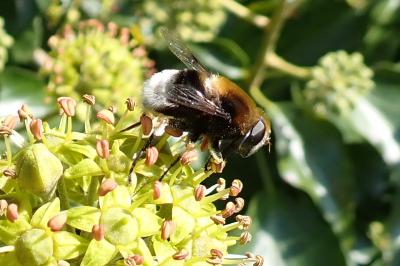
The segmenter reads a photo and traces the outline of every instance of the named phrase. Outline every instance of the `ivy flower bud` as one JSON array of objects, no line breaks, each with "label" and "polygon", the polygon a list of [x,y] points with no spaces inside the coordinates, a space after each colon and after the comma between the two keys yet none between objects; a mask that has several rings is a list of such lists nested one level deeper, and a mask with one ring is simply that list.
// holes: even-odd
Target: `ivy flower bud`
[{"label": "ivy flower bud", "polygon": [[2,216],[7,213],[8,205],[7,201],[3,199],[1,199],[0,202],[0,216]]},{"label": "ivy flower bud", "polygon": [[198,185],[195,190],[195,197],[196,201],[200,201],[204,198],[206,191],[206,187],[203,185]]},{"label": "ivy flower bud", "polygon": [[180,161],[182,165],[188,165],[197,160],[197,151],[194,149],[190,149],[186,151],[182,154]]},{"label": "ivy flower bud", "polygon": [[83,101],[89,105],[94,105],[95,103],[95,96],[93,95],[84,94],[82,97]]},{"label": "ivy flower bud", "polygon": [[239,240],[240,245],[244,245],[250,242],[252,238],[252,235],[247,231],[246,231],[242,233]]},{"label": "ivy flower bud", "polygon": [[32,133],[36,140],[41,140],[43,136],[43,132],[42,121],[41,119],[32,119],[31,123],[30,124],[30,129]]},{"label": "ivy flower bud", "polygon": [[137,254],[133,255],[128,255],[128,256],[124,261],[125,265],[129,266],[142,265],[144,262],[144,257],[139,255],[135,255]]},{"label": "ivy flower bud", "polygon": [[222,263],[223,259],[221,258],[215,257],[211,257],[213,258],[207,258],[207,263],[214,265],[222,265]]},{"label": "ivy flower bud", "polygon": [[242,229],[247,230],[248,230],[251,224],[252,224],[252,220],[250,216],[241,215],[237,215],[236,217],[236,221],[240,223],[242,228]]},{"label": "ivy flower bud", "polygon": [[254,263],[254,266],[262,266],[264,263],[264,258],[262,256],[258,255],[256,257],[256,263]]},{"label": "ivy flower bud", "polygon": [[248,258],[254,259],[257,257],[251,252],[245,252],[245,256]]},{"label": "ivy flower bud", "polygon": [[230,190],[230,196],[234,196],[234,197],[238,195],[242,190],[243,189],[243,185],[242,181],[238,179],[234,179],[232,182],[232,184]]},{"label": "ivy flower bud", "polygon": [[145,163],[147,166],[151,166],[155,164],[158,158],[159,153],[156,147],[152,146],[154,147],[149,147],[146,151],[146,158]]},{"label": "ivy flower bud", "polygon": [[65,212],[61,212],[53,217],[48,221],[47,226],[54,232],[59,231],[63,228],[67,221],[67,215]]},{"label": "ivy flower bud", "polygon": [[186,250],[184,249],[182,249],[180,250],[173,255],[172,258],[175,260],[182,260],[186,259],[189,254],[190,253]]},{"label": "ivy flower bud", "polygon": [[135,102],[132,98],[127,98],[127,100],[125,101],[127,109],[127,110],[132,111],[134,111],[136,103]]},{"label": "ivy flower bud", "polygon": [[226,221],[225,222],[225,218],[221,215],[214,215],[209,218],[217,225],[224,225]]},{"label": "ivy flower bud", "polygon": [[212,249],[211,248],[210,253],[212,257],[223,258],[223,252],[217,249]]},{"label": "ivy flower bud", "polygon": [[163,240],[167,240],[175,231],[176,226],[174,222],[171,220],[164,220],[164,222],[162,224],[161,237]]},{"label": "ivy flower bud", "polygon": [[108,140],[98,140],[96,143],[96,150],[99,157],[103,159],[108,159],[110,154],[109,145],[109,144]]},{"label": "ivy flower bud", "polygon": [[10,129],[10,131],[14,130],[16,126],[17,122],[18,124],[18,118],[19,120],[18,116],[15,116],[11,115],[9,116],[8,116],[4,119],[3,124],[6,127]]},{"label": "ivy flower bud", "polygon": [[16,177],[16,171],[13,169],[6,169],[3,171],[3,175],[7,177],[14,178]]},{"label": "ivy flower bud", "polygon": [[111,111],[113,114],[117,113],[117,108],[114,106],[112,105],[108,107],[107,110]]},{"label": "ivy flower bud", "polygon": [[136,48],[132,51],[132,52],[135,57],[145,57],[147,56],[147,52],[145,48],[143,47],[145,46],[140,46]]},{"label": "ivy flower bud", "polygon": [[[108,193],[114,190],[118,185],[113,179],[109,178],[107,179],[105,179],[100,186],[98,192],[99,196],[104,196]],[[94,178],[93,176],[92,178]]]},{"label": "ivy flower bud", "polygon": [[213,160],[209,163],[211,163],[211,170],[215,173],[222,173],[223,170],[226,164],[226,161],[223,160],[219,161]]},{"label": "ivy flower bud", "polygon": [[115,123],[115,119],[114,115],[110,110],[104,109],[98,112],[96,117],[99,119],[100,119],[109,124],[113,124]]},{"label": "ivy flower bud", "polygon": [[105,233],[105,229],[104,225],[100,224],[94,224],[92,228],[92,234],[93,238],[97,241],[102,241],[100,240],[104,239]]},{"label": "ivy flower bud", "polygon": [[238,198],[235,199],[236,204],[235,213],[236,213],[240,212],[243,208],[245,204],[245,202],[243,198],[238,197]]},{"label": "ivy flower bud", "polygon": [[33,114],[32,114],[27,106],[28,105],[23,104],[19,110],[18,109],[18,114],[20,121],[22,121],[28,118],[32,118],[33,116]]},{"label": "ivy flower bud", "polygon": [[162,184],[161,182],[157,180],[157,182],[156,180],[153,186],[153,199],[156,200],[160,198],[161,196]]},{"label": "ivy flower bud", "polygon": [[9,128],[3,125],[1,125],[0,128],[0,136],[8,136],[12,134],[12,130]]},{"label": "ivy flower bud", "polygon": [[20,156],[17,158],[16,165],[17,181],[21,188],[39,196],[45,198],[49,196],[53,193],[59,179],[63,173],[63,166],[58,158],[50,152],[46,146],[42,143],[36,143],[25,148],[20,152]]},{"label": "ivy flower bud", "polygon": [[147,136],[151,134],[153,127],[152,119],[149,117],[145,115],[144,115],[140,117],[140,121],[142,128],[143,135]]},{"label": "ivy flower bud", "polygon": [[139,7],[141,18],[138,22],[141,27],[144,27],[150,23],[154,28],[155,32],[161,26],[167,26],[174,25],[177,35],[183,37],[185,41],[204,42],[209,42],[217,35],[220,28],[226,20],[227,15],[220,1],[205,2],[203,1],[195,1],[175,0],[171,6],[171,1],[167,0],[146,0]]},{"label": "ivy flower bud", "polygon": [[221,213],[222,217],[227,218],[233,215],[235,212],[236,207],[234,203],[232,202],[227,202],[227,203],[224,210]]},{"label": "ivy flower bud", "polygon": [[14,203],[12,203],[8,205],[7,209],[6,216],[9,221],[14,222],[18,219],[19,215],[18,210],[18,206]]},{"label": "ivy flower bud", "polygon": [[66,115],[71,117],[75,115],[75,109],[77,104],[75,100],[73,98],[69,97],[59,97],[57,100],[58,103],[61,108]]},{"label": "ivy flower bud", "polygon": [[369,67],[365,65],[363,56],[359,53],[354,53],[350,54],[343,50],[328,53],[320,58],[318,65],[313,67],[311,71],[311,79],[306,83],[306,87],[303,91],[304,98],[308,106],[311,106],[316,114],[321,116],[325,116],[329,114],[336,114],[350,111],[359,98],[365,95],[374,88],[373,72]]},{"label": "ivy flower bud", "polygon": [[7,116],[2,123],[2,124],[0,127],[0,135],[11,135],[15,127],[17,122],[18,122],[18,117],[14,116]]},{"label": "ivy flower bud", "polygon": [[218,186],[216,190],[219,192],[220,191],[224,190],[226,186],[226,180],[223,178],[218,178],[217,182]]},{"label": "ivy flower bud", "polygon": [[122,28],[120,34],[120,40],[121,44],[126,45],[128,45],[129,40],[130,36],[130,32],[128,28]]},{"label": "ivy flower bud", "polygon": [[118,25],[116,23],[112,22],[108,22],[107,27],[108,33],[110,37],[114,37],[117,33],[118,29]]}]

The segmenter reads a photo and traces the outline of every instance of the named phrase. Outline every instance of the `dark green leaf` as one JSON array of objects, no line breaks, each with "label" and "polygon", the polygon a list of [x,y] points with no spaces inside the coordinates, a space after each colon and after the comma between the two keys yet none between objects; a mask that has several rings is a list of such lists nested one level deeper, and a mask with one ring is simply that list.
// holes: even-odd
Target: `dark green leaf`
[{"label": "dark green leaf", "polygon": [[32,21],[29,27],[25,28],[19,35],[15,37],[15,42],[11,49],[12,60],[19,63],[30,63],[33,61],[33,57],[34,51],[40,47],[42,43],[43,30],[42,27],[42,19],[37,16]]},{"label": "dark green leaf", "polygon": [[7,67],[4,72],[0,73],[0,116],[4,115],[15,114],[22,104],[27,104],[32,112],[38,117],[42,116],[47,113],[48,108],[43,104],[44,92],[43,88],[44,84],[38,77],[37,74],[31,71],[16,67]]},{"label": "dark green leaf", "polygon": [[249,213],[253,218],[253,223],[251,229],[253,238],[249,245],[245,246],[243,250],[250,250],[255,254],[259,254],[263,256],[265,260],[264,265],[285,266],[292,266],[327,265],[337,266],[346,265],[344,257],[340,249],[339,244],[329,226],[319,214],[317,209],[308,197],[301,193],[296,192],[292,193],[283,193],[283,191],[274,191],[273,194],[260,193],[252,201],[249,209]]},{"label": "dark green leaf", "polygon": [[321,211],[323,216],[331,225],[333,230],[341,240],[344,248],[350,248],[349,242],[353,237],[352,229],[354,197],[353,186],[353,181],[350,175],[350,169],[346,160],[346,156],[340,135],[332,125],[326,122],[308,117],[293,105],[289,104],[272,105],[268,110],[271,117],[274,133],[276,137],[276,148],[278,155],[278,167],[280,174],[284,180],[293,186],[305,191],[314,201]]}]

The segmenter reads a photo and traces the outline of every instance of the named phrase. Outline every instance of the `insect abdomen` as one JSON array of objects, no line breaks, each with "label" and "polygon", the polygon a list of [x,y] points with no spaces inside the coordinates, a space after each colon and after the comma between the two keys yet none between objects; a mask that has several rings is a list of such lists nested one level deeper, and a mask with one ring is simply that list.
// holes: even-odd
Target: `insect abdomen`
[{"label": "insect abdomen", "polygon": [[151,78],[144,83],[143,93],[142,97],[143,103],[142,103],[145,108],[150,110],[160,112],[158,111],[167,108],[171,108],[176,107],[166,99],[166,92],[169,86],[174,79],[175,75],[179,73],[179,70],[163,70],[163,71],[156,73],[150,77]]}]

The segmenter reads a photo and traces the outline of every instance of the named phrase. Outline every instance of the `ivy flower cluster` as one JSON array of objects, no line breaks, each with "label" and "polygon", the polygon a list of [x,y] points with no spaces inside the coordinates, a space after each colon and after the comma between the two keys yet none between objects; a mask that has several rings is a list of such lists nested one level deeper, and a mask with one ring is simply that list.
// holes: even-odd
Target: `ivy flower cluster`
[{"label": "ivy flower cluster", "polygon": [[319,65],[314,67],[311,72],[312,76],[310,81],[307,82],[304,92],[305,99],[312,107],[315,112],[321,116],[325,116],[330,113],[336,114],[349,111],[357,100],[368,93],[374,87],[373,76],[373,72],[369,67],[365,65],[363,57],[360,53],[349,54],[345,51],[329,52],[319,60]]},{"label": "ivy flower cluster", "polygon": [[140,14],[139,24],[144,31],[150,30],[156,33],[159,27],[171,27],[180,37],[186,41],[203,42],[211,41],[217,34],[226,19],[226,13],[223,7],[219,1],[205,0],[195,0],[191,1],[179,0],[175,0],[171,1],[167,0],[158,1],[154,0],[143,1],[138,11]]},{"label": "ivy flower cluster", "polygon": [[[242,256],[228,254],[228,248],[237,244],[244,245],[252,239],[248,230],[252,222],[251,217],[238,214],[244,208],[244,200],[239,196],[244,184],[237,178],[229,185],[221,178],[210,188],[201,183],[214,172],[194,169],[189,165],[197,159],[197,150],[191,145],[186,145],[185,136],[171,138],[177,133],[168,130],[146,149],[143,148],[155,126],[155,118],[143,115],[137,127],[127,129],[132,122],[129,114],[135,111],[133,99],[127,99],[125,111],[118,117],[108,109],[98,110],[93,120],[93,106],[97,98],[91,95],[84,95],[81,101],[87,110],[81,131],[74,131],[72,126],[75,121],[77,103],[72,97],[59,97],[57,101],[61,112],[60,123],[54,128],[46,122],[34,117],[25,104],[18,112],[18,116],[9,116],[2,120],[0,134],[4,141],[5,152],[0,161],[0,265],[200,265],[215,265],[249,263],[262,266],[263,258],[249,253]],[[26,139],[14,130],[20,120],[26,131]],[[226,202],[220,211],[214,203],[222,200]],[[128,179],[133,159],[136,155],[137,160]],[[173,161],[178,159],[179,163],[171,167]]]},{"label": "ivy flower cluster", "polygon": [[38,52],[36,57],[41,67],[41,72],[48,80],[47,89],[48,101],[61,96],[68,96],[78,100],[80,95],[87,94],[95,95],[97,101],[104,106],[115,106],[117,112],[122,113],[124,109],[124,105],[120,98],[125,99],[131,96],[138,98],[144,79],[155,72],[155,61],[148,59],[146,50],[131,34],[130,29],[118,27],[115,23],[111,22],[105,26],[95,19],[80,22],[77,31],[70,25],[65,26],[62,32],[49,38],[48,43],[51,49],[48,54]]}]

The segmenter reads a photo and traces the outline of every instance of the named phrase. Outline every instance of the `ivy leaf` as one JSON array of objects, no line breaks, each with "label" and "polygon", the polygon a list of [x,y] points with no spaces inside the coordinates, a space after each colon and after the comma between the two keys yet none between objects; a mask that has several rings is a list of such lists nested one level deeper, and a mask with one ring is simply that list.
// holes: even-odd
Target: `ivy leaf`
[{"label": "ivy leaf", "polygon": [[337,266],[346,265],[344,256],[340,249],[337,239],[331,230],[308,197],[301,193],[293,191],[289,194],[278,190],[270,190],[269,193],[259,193],[253,198],[249,207],[249,215],[254,219],[250,230],[253,236],[252,240],[245,248],[246,251],[250,249],[255,254],[259,254],[264,257],[265,265],[283,266],[312,265],[316,265]]},{"label": "ivy leaf", "polygon": [[40,80],[35,72],[17,67],[7,67],[0,75],[0,101],[1,105],[0,110],[0,116],[8,115],[11,113],[15,113],[20,108],[22,104],[27,104],[32,112],[38,117],[45,115],[49,109],[43,103],[44,93],[43,89],[44,83]]},{"label": "ivy leaf", "polygon": [[353,212],[354,198],[350,195],[353,195],[353,184],[350,175],[350,168],[345,159],[346,155],[340,135],[332,125],[326,122],[308,117],[293,105],[289,104],[272,105],[268,110],[272,120],[274,132],[277,137],[276,144],[276,148],[278,156],[278,167],[280,174],[284,180],[293,186],[306,192],[321,210],[324,217],[331,225],[334,231],[341,239],[343,244],[349,249],[348,243],[351,243],[352,233],[351,224],[354,218]]}]

